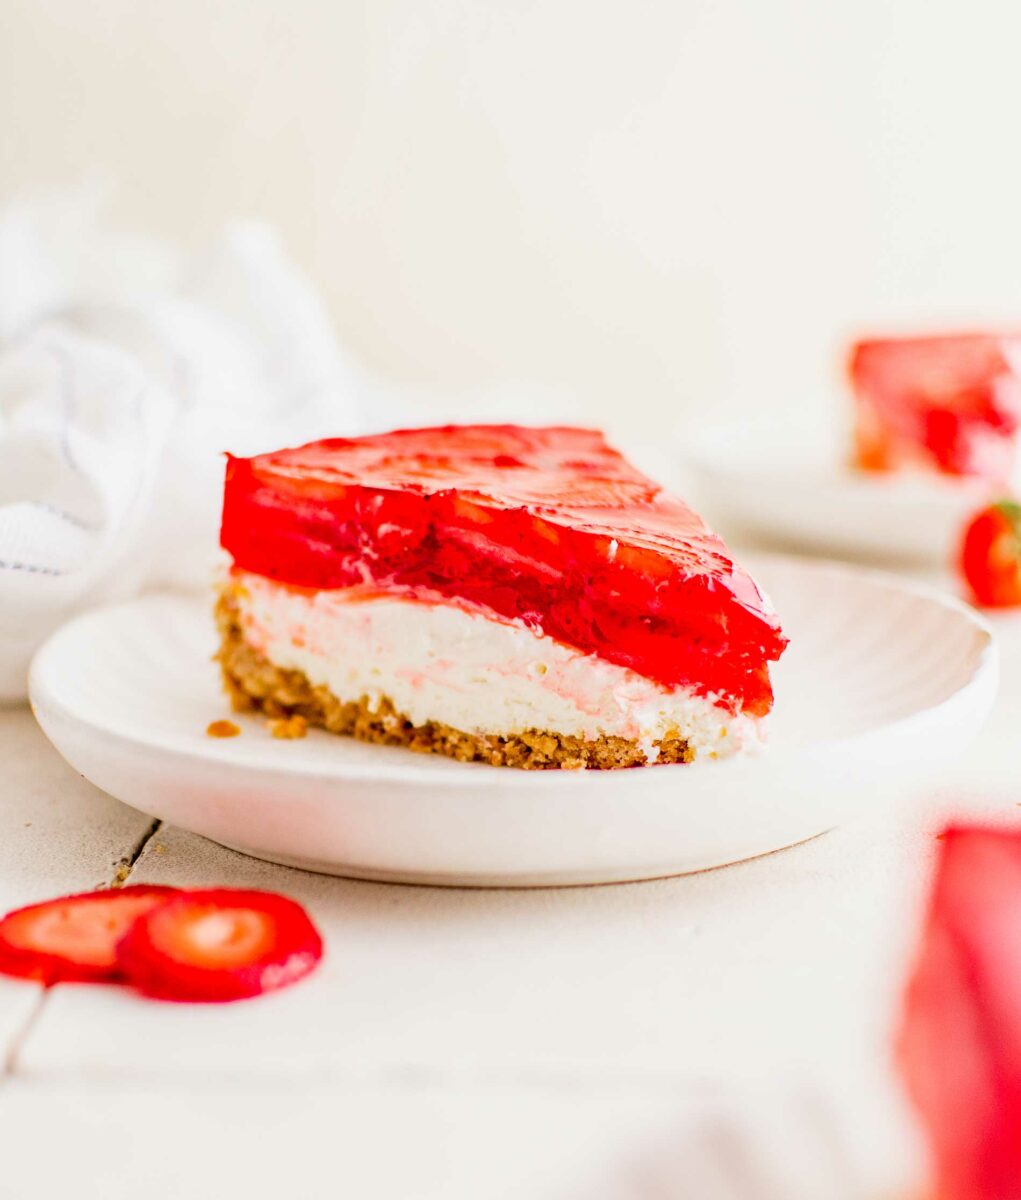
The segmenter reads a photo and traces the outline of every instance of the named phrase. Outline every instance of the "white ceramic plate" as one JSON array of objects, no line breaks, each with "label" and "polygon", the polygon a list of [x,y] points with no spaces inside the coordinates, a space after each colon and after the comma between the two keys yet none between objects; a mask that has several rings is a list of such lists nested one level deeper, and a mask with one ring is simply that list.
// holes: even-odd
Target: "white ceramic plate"
[{"label": "white ceramic plate", "polygon": [[138,809],[254,855],[332,873],[375,879],[455,885],[528,885],[621,881],[670,875],[733,862],[809,839],[866,807],[888,803],[906,783],[960,750],[977,731],[993,703],[997,660],[989,631],[965,606],[890,578],[835,564],[776,558],[752,564],[783,617],[792,645],[775,671],[776,700],[770,751],[756,758],[607,772],[526,772],[451,761],[313,732],[304,740],[274,741],[257,718],[238,718],[243,736],[219,741],[204,734],[208,721],[229,715],[210,658],[215,642],[207,605],[189,598],[153,596],[86,614],[58,631],[39,652],[31,669],[31,698],[38,721],[67,761],[95,784]]},{"label": "white ceramic plate", "polygon": [[852,470],[847,462],[850,439],[819,417],[795,421],[747,422],[702,430],[684,443],[682,455],[693,478],[701,511],[726,534],[746,532],[784,547],[875,560],[946,565],[958,544],[965,520],[989,499],[989,485],[979,480],[912,474],[871,475]]}]

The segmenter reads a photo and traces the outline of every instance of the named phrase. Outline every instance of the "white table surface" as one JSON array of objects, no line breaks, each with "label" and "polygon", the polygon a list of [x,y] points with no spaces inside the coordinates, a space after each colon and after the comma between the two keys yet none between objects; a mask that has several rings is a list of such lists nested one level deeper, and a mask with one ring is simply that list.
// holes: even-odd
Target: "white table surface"
[{"label": "white table surface", "polygon": [[[344,881],[261,863],[135,813],[77,777],[48,745],[26,708],[0,711],[0,752],[4,766],[0,820],[0,904],[5,908],[106,883],[128,862],[131,881],[252,886],[281,890],[304,902],[324,933],[328,957],[315,977],[281,994],[234,1006],[189,1007],[147,1002],[122,989],[64,986],[44,994],[30,984],[0,978],[0,1029],[4,1068],[0,1099],[0,1197],[277,1197],[438,1198],[687,1197],[700,1150],[724,1128],[770,1166],[776,1197],[798,1200],[813,1139],[837,1128],[848,1163],[838,1171],[851,1196],[897,1195],[916,1171],[917,1149],[888,1073],[889,1029],[941,816],[972,811],[1020,820],[1021,778],[1015,766],[1021,723],[1021,617],[998,620],[1005,676],[996,712],[979,742],[944,779],[930,780],[893,812],[851,824],[799,848],[724,870],[646,884],[514,892],[411,888]],[[757,1190],[721,1186],[699,1194],[757,1200]]]}]

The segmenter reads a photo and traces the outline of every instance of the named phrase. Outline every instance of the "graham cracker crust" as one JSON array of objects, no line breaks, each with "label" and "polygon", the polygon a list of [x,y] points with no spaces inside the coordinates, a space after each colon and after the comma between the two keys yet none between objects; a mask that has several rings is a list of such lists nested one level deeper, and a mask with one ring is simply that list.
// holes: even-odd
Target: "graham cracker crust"
[{"label": "graham cracker crust", "polygon": [[[647,756],[638,741],[620,737],[605,736],[590,740],[551,731],[533,730],[507,736],[468,733],[440,723],[414,724],[385,697],[373,705],[365,695],[356,700],[341,701],[326,686],[313,686],[303,672],[276,667],[245,641],[234,596],[229,586],[222,589],[216,607],[216,620],[222,638],[218,656],[226,690],[235,711],[259,711],[274,719],[299,717],[311,725],[371,743],[400,746],[422,753],[436,753],[461,761],[529,769],[618,769],[648,765]],[[655,765],[686,763],[695,758],[685,739],[678,734],[654,743],[659,753]]]}]

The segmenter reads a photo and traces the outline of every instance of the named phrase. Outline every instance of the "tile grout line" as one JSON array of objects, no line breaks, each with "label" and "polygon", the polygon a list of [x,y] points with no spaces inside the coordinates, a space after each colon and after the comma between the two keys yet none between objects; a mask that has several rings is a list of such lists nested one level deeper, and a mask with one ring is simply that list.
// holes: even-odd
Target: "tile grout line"
[{"label": "tile grout line", "polygon": [[106,886],[113,888],[123,887],[130,879],[135,867],[144,853],[149,844],[162,827],[163,823],[162,819],[154,819],[143,833],[133,849],[126,855],[122,857],[116,865],[113,878]]},{"label": "tile grout line", "polygon": [[[25,1019],[12,1037],[0,1062],[0,1084],[7,1082],[18,1075],[19,1061],[25,1045],[41,1019],[49,999],[51,987],[43,987]],[[162,820],[154,819],[138,840],[134,847],[115,864],[112,878],[104,885],[113,890],[125,886],[148,845],[162,827]]]},{"label": "tile grout line", "polygon": [[412,1064],[393,1065],[383,1067],[292,1071],[280,1065],[252,1071],[225,1066],[202,1069],[187,1067],[182,1070],[147,1067],[111,1070],[94,1066],[51,1068],[33,1076],[33,1084],[49,1087],[71,1084],[101,1088],[141,1082],[159,1082],[160,1086],[194,1088],[197,1081],[215,1087],[266,1087],[274,1090],[315,1087],[350,1090],[385,1090],[483,1093],[508,1089],[570,1095],[600,1087],[622,1092],[713,1098],[747,1090],[743,1085],[701,1073],[689,1077],[681,1068],[665,1072],[640,1068],[555,1069],[532,1067],[522,1069],[492,1068],[449,1069]]},{"label": "tile grout line", "polygon": [[40,987],[39,994],[25,1019],[9,1041],[0,1069],[0,1085],[8,1083],[17,1076],[19,1060],[22,1049],[41,1018],[48,1001],[51,989],[47,987]]}]

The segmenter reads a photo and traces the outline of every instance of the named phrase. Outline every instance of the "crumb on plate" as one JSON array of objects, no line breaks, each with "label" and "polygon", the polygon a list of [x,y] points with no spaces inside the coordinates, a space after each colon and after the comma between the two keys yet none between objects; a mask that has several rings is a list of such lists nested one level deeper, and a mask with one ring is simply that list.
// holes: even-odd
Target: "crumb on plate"
[{"label": "crumb on plate", "polygon": [[216,738],[229,738],[237,736],[241,733],[240,727],[232,721],[222,719],[211,722],[207,727],[206,732],[208,736]]},{"label": "crumb on plate", "polygon": [[274,719],[269,722],[269,726],[271,733],[274,738],[291,740],[305,737],[308,729],[308,723],[305,717],[299,714],[294,714],[290,716]]}]

